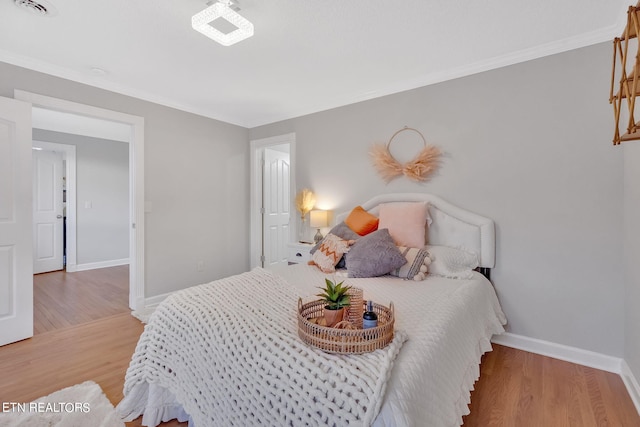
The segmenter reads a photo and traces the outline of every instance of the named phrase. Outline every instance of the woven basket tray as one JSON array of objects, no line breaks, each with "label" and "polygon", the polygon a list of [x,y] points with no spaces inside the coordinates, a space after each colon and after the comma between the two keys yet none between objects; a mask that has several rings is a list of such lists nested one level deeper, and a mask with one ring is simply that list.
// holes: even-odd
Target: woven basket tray
[{"label": "woven basket tray", "polygon": [[[310,322],[309,319],[323,317],[325,301],[319,300],[314,301],[303,304],[299,298],[298,307],[298,332],[301,339],[307,344],[318,348],[328,353],[343,354],[360,354],[374,351],[388,345],[394,337],[394,308],[392,302],[389,307],[373,303],[373,310],[378,316],[378,327],[366,329],[353,329],[331,328]],[[343,321],[341,325],[349,327],[350,323]]]}]

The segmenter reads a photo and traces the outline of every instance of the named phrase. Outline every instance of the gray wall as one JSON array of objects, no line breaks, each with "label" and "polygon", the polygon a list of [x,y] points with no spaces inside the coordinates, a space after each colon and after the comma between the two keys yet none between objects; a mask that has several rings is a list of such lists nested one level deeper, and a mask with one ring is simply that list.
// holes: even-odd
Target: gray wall
[{"label": "gray wall", "polygon": [[[76,220],[77,242],[77,264],[95,263],[129,258],[129,147],[127,143],[39,129],[33,129],[33,140],[59,143],[76,146],[77,216]],[[86,208],[86,202],[91,202],[91,208]]]},{"label": "gray wall", "polygon": [[[497,263],[492,278],[509,322],[509,332],[621,357],[624,343],[623,218],[623,151],[612,147],[612,112],[608,102],[612,45],[606,43],[438,84],[252,129],[251,140],[295,131],[297,143],[296,174],[298,188],[309,187],[338,211],[345,211],[379,193],[400,192],[432,192],[455,204],[495,219],[497,228]],[[422,130],[429,142],[438,145],[446,152],[440,173],[426,184],[418,184],[399,178],[386,186],[372,168],[367,152],[373,143],[386,143],[390,135],[406,125]],[[412,158],[420,147],[416,139],[392,144],[392,152],[404,160]]]},{"label": "gray wall", "polygon": [[640,257],[640,140],[623,144],[624,154],[624,187],[625,219],[624,223],[625,229],[625,270],[626,274],[625,315],[625,359],[636,379],[640,379],[640,333],[640,311],[637,306],[640,299],[640,272],[638,265]]},{"label": "gray wall", "polygon": [[[0,63],[0,96],[12,97],[16,88],[145,117],[146,199],[152,202],[152,211],[146,215],[146,296],[152,296],[248,269],[248,140],[297,132],[297,188],[311,187],[323,203],[341,212],[377,194],[402,191],[428,191],[497,221],[497,264],[492,277],[508,319],[510,332],[625,358],[640,377],[638,330],[639,321],[634,304],[640,292],[640,280],[627,262],[628,281],[624,282],[623,241],[629,248],[634,239],[622,237],[633,228],[632,220],[623,216],[623,201],[635,200],[632,194],[623,195],[623,157],[621,149],[612,147],[612,112],[607,101],[610,73],[611,44],[606,43],[476,75],[253,129],[246,129],[5,64]],[[371,168],[367,152],[373,142],[386,142],[390,135],[405,124],[420,129],[431,143],[439,145],[446,153],[441,172],[426,184],[416,184],[400,178],[386,186]],[[412,157],[419,146],[409,139],[393,145],[392,152],[404,160]],[[205,260],[205,271],[199,274],[194,268],[198,259]],[[637,248],[627,252],[634,260],[640,252]]]},{"label": "gray wall", "polygon": [[[248,152],[248,131],[240,127],[29,70],[0,62],[0,96],[13,98],[15,88],[139,116],[145,118],[145,199],[151,202],[152,209],[145,217],[145,252],[146,296],[150,297],[244,271],[248,268],[249,239]],[[199,259],[204,262],[204,270],[198,273],[196,266]]]}]

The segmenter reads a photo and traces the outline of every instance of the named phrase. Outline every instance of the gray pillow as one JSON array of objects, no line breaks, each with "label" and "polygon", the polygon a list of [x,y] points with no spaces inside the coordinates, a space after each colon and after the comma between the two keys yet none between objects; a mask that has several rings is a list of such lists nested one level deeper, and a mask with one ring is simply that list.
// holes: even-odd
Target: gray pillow
[{"label": "gray pillow", "polygon": [[394,240],[390,235],[388,229],[380,229],[360,238],[350,249],[348,258],[346,258],[346,264],[348,271],[348,277],[353,278],[361,278],[382,276],[388,274],[392,271],[406,264],[407,260],[395,244]]},{"label": "gray pillow", "polygon": [[[345,240],[358,240],[361,236],[352,230],[343,222],[341,222],[335,226],[330,230],[328,234],[333,234]],[[310,251],[312,255],[319,247],[322,241],[318,242]]]}]

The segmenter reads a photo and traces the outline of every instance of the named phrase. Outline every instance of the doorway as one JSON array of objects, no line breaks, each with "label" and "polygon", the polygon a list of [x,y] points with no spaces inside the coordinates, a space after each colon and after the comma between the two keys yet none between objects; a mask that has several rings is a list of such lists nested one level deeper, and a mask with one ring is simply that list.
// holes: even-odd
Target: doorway
[{"label": "doorway", "polygon": [[291,213],[295,191],[295,133],[251,141],[251,164],[250,175],[251,213],[250,234],[251,238],[250,251],[250,267],[267,267],[286,262],[287,246],[293,239],[295,232],[290,225],[293,217]]},{"label": "doorway", "polygon": [[[140,117],[41,95],[15,89],[14,98],[31,103],[33,108],[85,118],[89,121],[95,121],[105,123],[115,123],[127,129],[127,140],[129,156],[129,234],[129,306],[132,310],[143,309],[145,304],[144,291],[144,119]],[[71,254],[69,252],[66,264],[71,265]],[[67,225],[70,229],[72,225],[68,221]]]},{"label": "doorway", "polygon": [[[66,133],[42,129],[42,125],[34,113],[33,135],[34,177],[34,272],[39,273],[62,269],[62,258],[58,263],[59,268],[38,268],[40,258],[51,256],[53,239],[47,237],[54,226],[42,227],[42,220],[58,221],[55,225],[63,226],[66,220],[66,230],[75,234],[65,240],[77,249],[67,255],[66,271],[74,272],[129,264],[129,241],[130,237],[129,214],[130,209],[129,160],[129,150],[127,142],[76,134],[72,126]],[[75,163],[67,162],[69,173],[64,173],[62,180],[58,174],[52,173],[54,160],[61,162],[60,155],[64,150],[75,154]],[[61,202],[59,208],[52,212],[49,206],[55,198],[68,200]],[[64,240],[57,239],[55,251],[60,249]],[[45,162],[37,160],[43,155],[47,158]],[[65,209],[65,202],[71,205]],[[65,190],[65,185],[71,188]]]},{"label": "doorway", "polygon": [[[75,134],[40,129],[48,126],[34,107],[32,152],[33,158],[33,304],[34,335],[84,323],[129,311],[129,202],[128,143]],[[78,249],[73,251],[72,260],[65,264],[65,240]],[[71,125],[67,132],[75,131],[72,118],[67,118]],[[73,218],[71,227],[65,227],[70,214]],[[82,123],[78,123],[79,132],[90,133],[83,129]],[[72,238],[64,237],[74,231]]]}]

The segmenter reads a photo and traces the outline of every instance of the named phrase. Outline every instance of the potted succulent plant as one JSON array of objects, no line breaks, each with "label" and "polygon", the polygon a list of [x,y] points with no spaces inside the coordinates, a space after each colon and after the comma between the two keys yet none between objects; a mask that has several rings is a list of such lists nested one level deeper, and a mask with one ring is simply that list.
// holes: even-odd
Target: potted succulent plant
[{"label": "potted succulent plant", "polygon": [[325,278],[326,287],[318,287],[324,292],[320,294],[317,294],[326,304],[324,308],[324,317],[326,322],[326,326],[331,327],[343,320],[344,308],[350,306],[350,298],[347,293],[352,286],[343,286],[344,281],[336,284],[335,282]]}]

